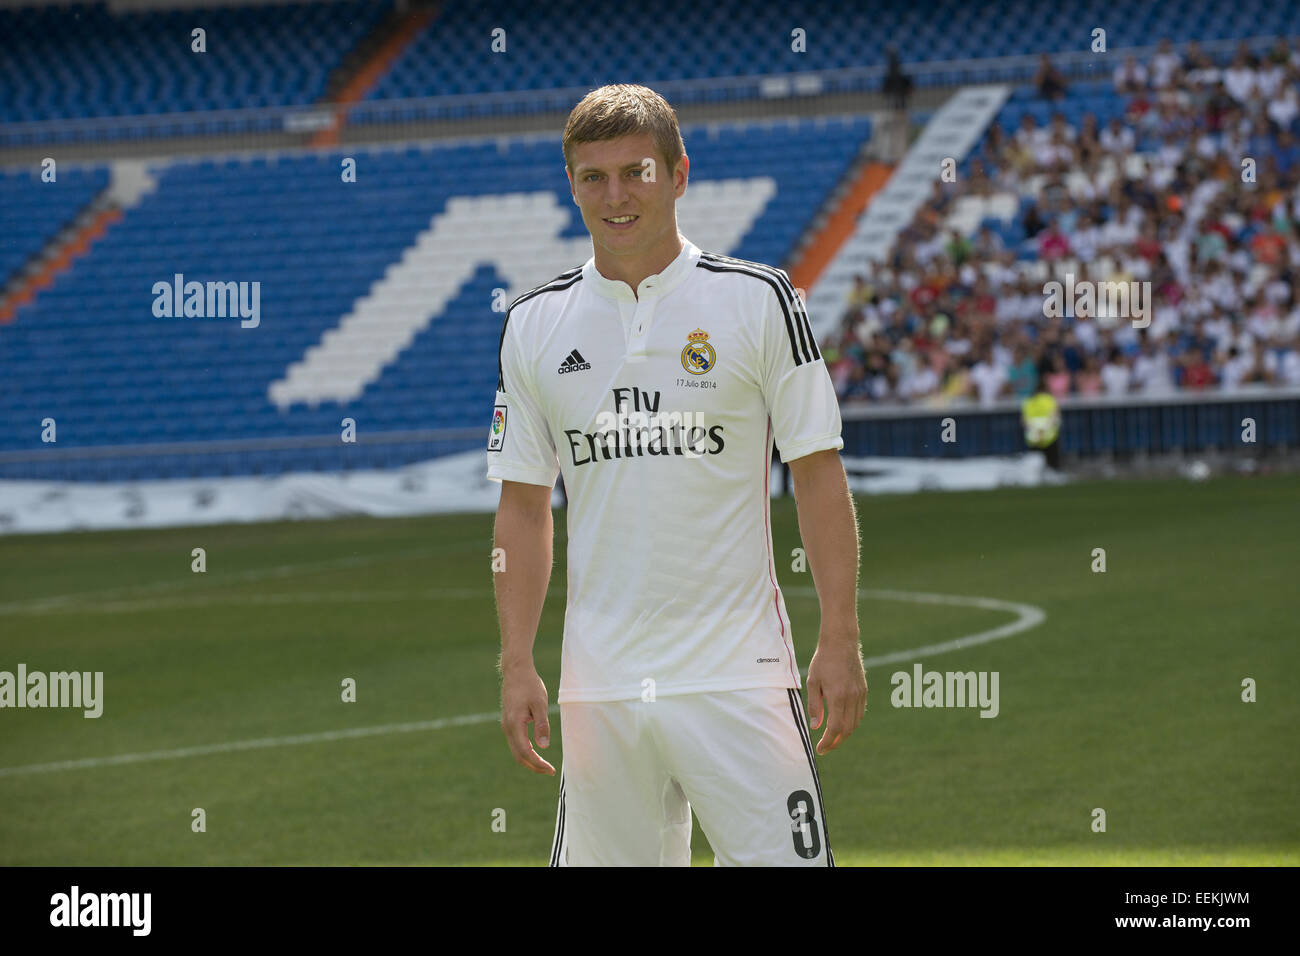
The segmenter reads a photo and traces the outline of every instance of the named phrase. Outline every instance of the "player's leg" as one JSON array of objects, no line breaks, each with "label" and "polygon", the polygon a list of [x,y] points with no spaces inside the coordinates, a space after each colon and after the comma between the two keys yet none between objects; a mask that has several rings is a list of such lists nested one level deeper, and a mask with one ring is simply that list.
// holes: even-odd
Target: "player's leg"
[{"label": "player's leg", "polygon": [[669,769],[681,785],[715,852],[717,865],[834,866],[811,736],[798,690],[759,687],[747,690],[663,697],[653,706],[663,707],[657,727]]},{"label": "player's leg", "polygon": [[679,785],[671,778],[650,735],[645,731],[645,708],[654,705],[637,701],[589,703],[561,704],[561,733],[563,748],[560,797],[550,865],[585,866],[635,866],[690,865],[691,810]]}]

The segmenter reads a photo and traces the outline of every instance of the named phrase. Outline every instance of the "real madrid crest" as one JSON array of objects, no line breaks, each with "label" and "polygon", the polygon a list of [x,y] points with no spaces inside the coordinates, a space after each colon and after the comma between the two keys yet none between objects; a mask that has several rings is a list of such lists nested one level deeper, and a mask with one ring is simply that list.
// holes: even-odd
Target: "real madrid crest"
[{"label": "real madrid crest", "polygon": [[716,355],[713,346],[708,342],[709,334],[701,329],[697,329],[687,335],[688,343],[684,348],[681,357],[682,364],[685,370],[694,375],[701,375],[712,369],[716,360]]}]

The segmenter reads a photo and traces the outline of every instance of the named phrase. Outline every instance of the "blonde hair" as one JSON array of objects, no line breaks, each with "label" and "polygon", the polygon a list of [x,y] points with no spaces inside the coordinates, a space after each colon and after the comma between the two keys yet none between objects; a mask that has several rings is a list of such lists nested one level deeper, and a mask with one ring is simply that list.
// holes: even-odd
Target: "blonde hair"
[{"label": "blonde hair", "polygon": [[587,94],[571,111],[563,133],[562,146],[567,169],[573,170],[572,149],[576,144],[611,140],[627,135],[649,133],[656,149],[667,162],[669,170],[673,170],[685,152],[675,111],[662,96],[645,86],[633,84],[613,84],[600,87]]}]

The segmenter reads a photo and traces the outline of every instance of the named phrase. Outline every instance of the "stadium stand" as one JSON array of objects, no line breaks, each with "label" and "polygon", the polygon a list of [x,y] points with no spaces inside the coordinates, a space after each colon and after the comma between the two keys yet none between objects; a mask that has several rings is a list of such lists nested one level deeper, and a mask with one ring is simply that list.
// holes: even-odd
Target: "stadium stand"
[{"label": "stadium stand", "polygon": [[[1008,102],[955,183],[939,184],[878,271],[860,277],[838,331],[823,346],[843,401],[935,404],[977,395],[983,402],[1031,394],[1042,374],[1057,397],[1169,393],[1176,388],[1233,390],[1250,383],[1300,385],[1300,252],[1295,225],[1300,221],[1300,50],[1279,42],[1261,59],[1242,48],[1222,68],[1192,48],[1184,56],[1166,45],[1148,62],[1121,62],[1111,83],[1073,85],[1060,100],[1043,100],[1032,86],[1020,89]],[[1069,276],[1099,282],[1149,282],[1154,300],[1149,326],[1139,331],[1127,316],[1046,317],[1044,283]],[[1257,157],[1250,179],[1243,176],[1242,160]]]},{"label": "stadium stand", "polygon": [[[309,104],[322,97],[330,72],[390,7],[388,0],[350,0],[346,3],[127,12],[110,12],[105,3],[35,8],[0,9],[0,36],[6,38],[0,60],[0,123]],[[191,50],[191,31],[198,26],[206,30],[206,53]]]},{"label": "stadium stand", "polygon": [[[1048,10],[1031,0],[917,3],[768,5],[669,3],[593,30],[572,0],[545,6],[509,0],[487,8],[461,0],[430,7],[346,1],[113,13],[105,3],[0,10],[0,86],[0,144],[163,136],[203,136],[226,128],[223,110],[246,110],[244,128],[286,130],[286,115],[256,107],[302,107],[332,96],[365,105],[400,101],[373,132],[397,147],[337,146],[340,127],[304,128],[303,149],[151,160],[155,186],[63,250],[58,271],[15,293],[91,208],[102,208],[110,167],[63,165],[54,184],[26,168],[0,171],[0,344],[7,387],[0,395],[0,477],[114,480],[388,466],[478,446],[479,437],[324,447],[349,416],[370,436],[477,427],[490,400],[499,314],[483,307],[499,288],[514,294],[553,275],[540,270],[585,233],[560,171],[557,135],[408,145],[403,124],[434,109],[453,116],[479,93],[511,93],[510,111],[566,110],[588,86],[633,77],[646,82],[746,77],[759,85],[701,86],[703,100],[748,97],[761,107],[760,82],[817,68],[822,74],[884,64],[886,35],[905,63],[961,64],[962,83],[1019,70],[1016,88],[952,184],[939,184],[882,265],[862,278],[824,349],[844,406],[929,406],[1021,396],[1045,374],[1057,395],[1157,396],[1175,391],[1300,383],[1300,312],[1295,293],[1300,192],[1300,46],[1224,53],[1223,40],[1288,32],[1300,3],[1135,2],[1118,18],[1100,0],[1066,0]],[[695,196],[717,183],[716,219],[738,233],[717,251],[792,268],[815,225],[854,184],[889,176],[861,165],[872,123],[860,116],[685,126]],[[420,312],[421,278],[444,280],[443,266],[410,261],[423,240],[433,261],[467,255],[466,243],[433,235],[433,225],[456,204],[521,196],[518,228],[545,236],[546,252],[511,277],[478,260],[440,303],[394,339],[392,354],[348,355],[352,391],[329,393],[307,359],[352,317],[392,294],[400,312]],[[1043,283],[1071,268],[1080,279],[1152,281],[1156,297],[1150,328],[1043,317]],[[191,281],[258,282],[261,325],[247,330],[236,317],[156,316],[153,286],[178,274]],[[1112,78],[1058,74],[1047,56],[1039,77],[1025,72],[1026,57],[1080,50],[1079,25],[1104,24],[1114,50],[1166,36],[1179,45],[1116,61]],[[34,421],[59,421],[59,454],[45,455]],[[120,447],[187,442],[173,454],[116,454]],[[200,22],[208,32],[208,53],[190,53],[189,32]],[[790,48],[796,27],[818,48],[815,61]],[[1259,157],[1256,183],[1239,183],[1240,157]],[[357,182],[340,184],[342,157],[359,161]],[[919,75],[920,84],[955,82],[938,66]],[[505,24],[508,57],[493,51],[493,30]],[[143,114],[177,113],[167,129],[142,121]]]},{"label": "stadium stand", "polygon": [[[885,38],[896,46],[904,63],[957,61],[1077,50],[1092,26],[1106,26],[1110,47],[1142,46],[1163,35],[1176,41],[1218,39],[1286,33],[1297,23],[1297,4],[1249,0],[1231,7],[1205,0],[1172,3],[1144,0],[1125,4],[1123,16],[1115,16],[1114,5],[1096,0],[1066,0],[1046,6],[1038,0],[998,0],[977,4],[948,0],[922,4],[901,0],[863,4],[848,0],[755,5],[744,0],[723,0],[705,5],[673,1],[638,9],[638,15],[601,20],[596,40],[589,34],[593,27],[582,0],[569,0],[543,5],[521,0],[482,5],[469,0],[451,0],[369,96],[378,99],[594,85],[633,75],[647,81],[801,72],[811,69],[809,57],[792,49],[792,29],[803,29],[809,47],[815,46],[818,71],[885,64]],[[506,27],[507,56],[494,53],[488,41],[494,29]],[[466,33],[484,36],[483,44],[464,43]],[[1007,29],[1007,24],[1033,24],[1033,29]]]},{"label": "stadium stand", "polygon": [[[968,82],[991,82],[996,59],[1079,50],[1079,25],[1106,27],[1110,48],[1141,46],[1160,35],[1179,43],[1284,34],[1300,21],[1300,3],[1248,0],[1230,6],[1210,0],[1134,0],[1119,18],[1103,0],[1063,0],[1046,10],[1037,0],[995,0],[978,6],[949,0],[924,5],[894,0],[863,6],[850,0],[782,5],[726,0],[706,6],[671,0],[635,16],[611,19],[594,34],[582,0],[540,5],[522,0],[483,4],[469,0],[448,0],[365,96],[371,101],[478,93],[578,88],[635,76],[646,82],[786,74],[884,65],[886,36],[906,64],[988,60],[989,74],[965,73]],[[301,105],[317,102],[327,93],[330,74],[393,9],[391,0],[336,0],[332,2],[187,10],[111,11],[105,2],[0,10],[0,35],[8,40],[0,65],[0,83],[9,94],[0,102],[0,123]],[[211,39],[204,54],[190,52],[190,33],[200,25]],[[921,85],[948,83],[942,70],[918,75]],[[797,28],[815,57],[792,48]],[[504,53],[493,48],[494,30],[506,28]],[[1034,30],[1005,29],[1007,23],[1033,23]],[[482,36],[483,43],[466,43],[465,36]],[[718,90],[718,99],[739,94]]]},{"label": "stadium stand", "polygon": [[69,169],[60,174],[58,188],[43,188],[40,171],[0,171],[0,232],[5,238],[0,244],[0,289],[61,230],[75,220],[80,212],[108,185],[108,173],[105,168],[88,170]]},{"label": "stadium stand", "polygon": [[[158,170],[158,185],[52,287],[34,298],[0,334],[14,385],[0,396],[0,450],[40,447],[34,423],[49,415],[60,422],[59,446],[106,446],[337,434],[342,417],[352,416],[369,431],[451,428],[485,420],[491,406],[501,314],[486,307],[503,281],[488,265],[478,265],[439,315],[428,315],[406,349],[353,401],[296,402],[281,410],[268,396],[268,389],[366,295],[452,200],[537,190],[550,194],[567,223],[559,238],[586,235],[564,177],[558,137],[424,149],[368,150],[355,154],[361,171],[356,183],[341,184],[338,151],[168,165]],[[782,262],[871,133],[866,118],[836,122],[748,123],[683,130],[688,149],[703,173],[691,185],[700,194],[711,179],[726,180],[742,191],[770,181],[775,190],[737,246],[724,252],[763,261]],[[251,473],[404,463],[432,456],[428,445],[409,445],[395,451],[364,443],[340,452],[337,444],[323,451],[280,447],[240,454],[173,455],[125,461],[107,455],[79,465],[78,475],[103,479]],[[156,317],[154,283],[171,283],[176,272],[193,281],[260,281],[260,323],[255,330],[230,317]],[[5,477],[57,477],[66,466],[53,460],[0,465]],[[439,263],[463,257],[464,236],[443,238],[425,277],[432,283]],[[740,203],[723,201],[712,210],[717,217],[737,216]],[[554,270],[508,291],[509,298],[553,276]],[[457,451],[482,444],[477,437],[439,448]],[[588,250],[561,265],[567,269],[591,255]]]}]

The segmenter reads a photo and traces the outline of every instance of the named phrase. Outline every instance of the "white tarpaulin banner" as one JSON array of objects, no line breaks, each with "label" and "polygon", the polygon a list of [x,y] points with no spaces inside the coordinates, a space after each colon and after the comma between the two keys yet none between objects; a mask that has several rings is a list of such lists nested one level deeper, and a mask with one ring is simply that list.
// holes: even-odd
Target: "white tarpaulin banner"
[{"label": "white tarpaulin banner", "polygon": [[[471,451],[395,469],[339,473],[301,473],[278,476],[124,482],[0,481],[0,534],[163,527],[293,519],[317,519],[358,515],[393,517],[449,512],[494,512],[500,486],[485,479],[486,451]],[[851,488],[858,493],[911,492],[930,489],[966,490],[1041,484],[1046,480],[1043,456],[1035,452],[1016,457],[955,459],[844,458]],[[780,487],[779,471],[771,484],[775,495]]]},{"label": "white tarpaulin banner", "polygon": [[500,485],[485,479],[486,451],[443,457],[392,470],[286,474],[282,476],[114,482],[38,481],[0,480],[0,533],[161,527],[363,515],[387,517],[458,511],[495,511]]},{"label": "white tarpaulin banner", "polygon": [[1062,480],[1047,470],[1044,456],[1037,451],[1004,457],[989,456],[954,459],[871,457],[843,458],[852,492],[866,494],[912,492],[927,490],[982,490],[1008,486],[1032,486]]}]

